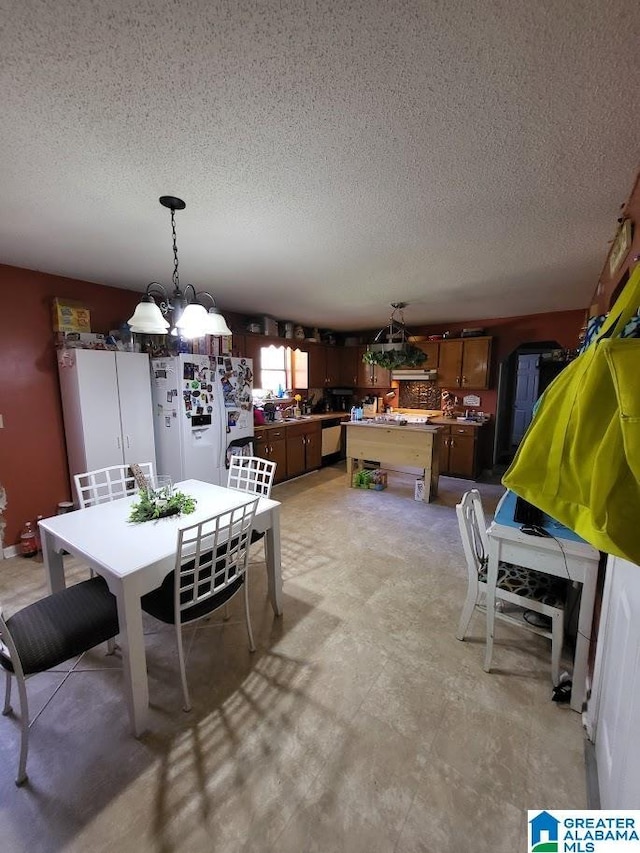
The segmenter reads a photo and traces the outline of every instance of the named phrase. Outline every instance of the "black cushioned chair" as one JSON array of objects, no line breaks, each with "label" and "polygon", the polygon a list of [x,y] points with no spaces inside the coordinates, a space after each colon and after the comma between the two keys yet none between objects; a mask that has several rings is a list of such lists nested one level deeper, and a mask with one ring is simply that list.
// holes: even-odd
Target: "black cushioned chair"
[{"label": "black cushioned chair", "polygon": [[141,598],[142,609],[162,622],[175,626],[185,711],[191,710],[190,698],[187,684],[181,627],[205,617],[224,605],[244,587],[245,616],[250,650],[255,651],[249,612],[247,576],[248,551],[258,500],[257,498],[231,511],[227,511],[180,530],[178,534],[176,563],[173,571],[166,576],[161,586]]},{"label": "black cushioned chair", "polygon": [[24,608],[5,621],[0,610],[0,664],[5,671],[6,685],[3,715],[11,713],[11,697],[12,675],[16,678],[20,702],[21,732],[21,746],[16,784],[21,785],[27,780],[26,767],[28,748],[29,714],[25,682],[28,677],[52,668],[116,636],[119,632],[116,600],[101,577],[95,577],[54,593]]}]

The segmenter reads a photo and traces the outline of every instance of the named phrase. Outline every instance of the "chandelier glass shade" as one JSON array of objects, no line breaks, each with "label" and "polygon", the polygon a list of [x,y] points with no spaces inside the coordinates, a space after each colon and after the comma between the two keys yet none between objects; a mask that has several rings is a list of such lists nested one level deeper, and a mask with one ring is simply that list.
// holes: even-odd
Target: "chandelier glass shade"
[{"label": "chandelier glass shade", "polygon": [[[162,196],[159,200],[161,204],[171,210],[174,262],[173,281],[174,291],[170,296],[164,286],[158,282],[151,282],[128,323],[132,332],[146,334],[166,334],[170,330],[171,335],[192,338],[200,337],[206,334],[215,335],[231,335],[232,333],[216,305],[214,297],[207,291],[196,292],[194,285],[189,284],[182,290],[179,283],[177,242],[175,224],[175,211],[184,209],[186,205],[184,201],[172,196]],[[200,300],[206,296],[211,302],[211,307],[207,310]],[[166,318],[169,313],[171,317],[171,324]]]}]

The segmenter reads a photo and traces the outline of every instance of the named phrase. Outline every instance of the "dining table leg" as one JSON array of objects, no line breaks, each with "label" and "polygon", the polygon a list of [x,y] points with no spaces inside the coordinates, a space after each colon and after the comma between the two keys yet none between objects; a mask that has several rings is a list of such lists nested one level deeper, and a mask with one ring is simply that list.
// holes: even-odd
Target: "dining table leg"
[{"label": "dining table leg", "polygon": [[581,589],[581,593],[573,671],[570,707],[575,711],[582,712],[586,693],[586,686],[591,635],[597,580],[597,571],[585,571]]},{"label": "dining table leg", "polygon": [[130,723],[133,734],[138,737],[148,728],[149,696],[142,614],[140,602],[140,592],[132,587],[134,585],[120,582],[115,588],[110,584],[111,591],[116,595],[120,631],[118,642],[121,648]]},{"label": "dining table leg", "polygon": [[499,544],[495,539],[489,538],[489,549],[487,569],[486,592],[486,639],[484,669],[487,673],[490,671],[492,658],[495,624],[495,606],[499,559]]},{"label": "dining table leg", "polygon": [[268,594],[274,612],[278,617],[283,612],[282,589],[281,554],[280,529],[280,508],[277,506],[271,509],[271,523],[266,532],[266,546],[267,566]]},{"label": "dining table leg", "polygon": [[66,584],[64,570],[64,564],[62,552],[55,549],[55,540],[54,536],[43,528],[40,528],[41,543],[43,556],[43,564],[45,571],[49,593],[55,592],[65,588]]}]

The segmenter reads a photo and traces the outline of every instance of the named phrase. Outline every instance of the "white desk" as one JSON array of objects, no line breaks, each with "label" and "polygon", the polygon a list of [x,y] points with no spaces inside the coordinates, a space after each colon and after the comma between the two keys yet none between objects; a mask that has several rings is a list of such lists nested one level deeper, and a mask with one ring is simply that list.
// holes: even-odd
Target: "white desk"
[{"label": "white desk", "polygon": [[513,521],[516,496],[511,492],[507,492],[500,501],[493,521],[488,530],[489,542],[489,555],[487,579],[486,655],[485,666],[487,672],[494,636],[495,592],[499,562],[503,561],[527,567],[548,574],[578,582],[582,585],[572,683],[571,708],[581,713],[585,697],[590,639],[600,553],[571,531],[547,517],[544,526],[554,538],[538,537],[521,532],[519,523]]},{"label": "white desk", "polygon": [[[138,737],[147,727],[149,696],[140,597],[160,585],[164,577],[174,568],[178,530],[209,517],[242,505],[254,499],[254,495],[195,480],[189,480],[176,484],[179,490],[195,498],[197,503],[195,513],[135,524],[128,521],[131,506],[137,496],[128,497],[40,521],[43,556],[50,590],[55,591],[65,587],[64,567],[61,551],[66,550],[85,561],[97,573],[103,576],[117,600],[124,673],[127,686],[130,719],[134,734]],[[276,616],[282,614],[282,587],[280,554],[279,503],[263,497],[259,501],[254,526],[255,531],[266,532],[267,568],[269,597]]]}]

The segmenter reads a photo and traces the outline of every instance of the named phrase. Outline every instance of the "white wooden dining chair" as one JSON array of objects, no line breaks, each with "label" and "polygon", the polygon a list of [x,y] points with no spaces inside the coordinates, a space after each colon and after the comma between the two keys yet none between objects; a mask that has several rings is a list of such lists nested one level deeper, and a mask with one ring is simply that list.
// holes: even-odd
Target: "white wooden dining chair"
[{"label": "white wooden dining chair", "polygon": [[[496,590],[496,618],[550,639],[552,643],[552,656],[551,669],[553,685],[559,684],[564,622],[564,606],[566,598],[566,582],[535,570],[500,562]],[[487,574],[489,543],[480,493],[474,489],[466,492],[456,507],[458,522],[468,569],[468,590],[456,634],[459,640],[464,641],[474,609],[486,611]],[[551,619],[551,631],[530,623],[526,618],[527,611],[534,611]],[[513,615],[504,609],[504,603],[515,606]],[[489,672],[491,663],[490,656],[484,668]]]},{"label": "white wooden dining chair", "polygon": [[248,551],[258,502],[258,497],[248,503],[181,529],[178,534],[176,563],[173,571],[166,576],[161,586],[141,598],[142,609],[162,622],[175,625],[176,637],[185,711],[192,710],[187,682],[182,633],[182,627],[204,618],[225,605],[228,601],[243,589],[246,625],[250,651],[255,651],[249,608],[248,587]]},{"label": "white wooden dining chair", "polygon": [[[74,482],[80,509],[112,501],[137,493],[138,487],[128,464],[112,466],[74,475]],[[152,462],[139,463],[140,470],[147,479],[151,480],[154,474]]]}]

